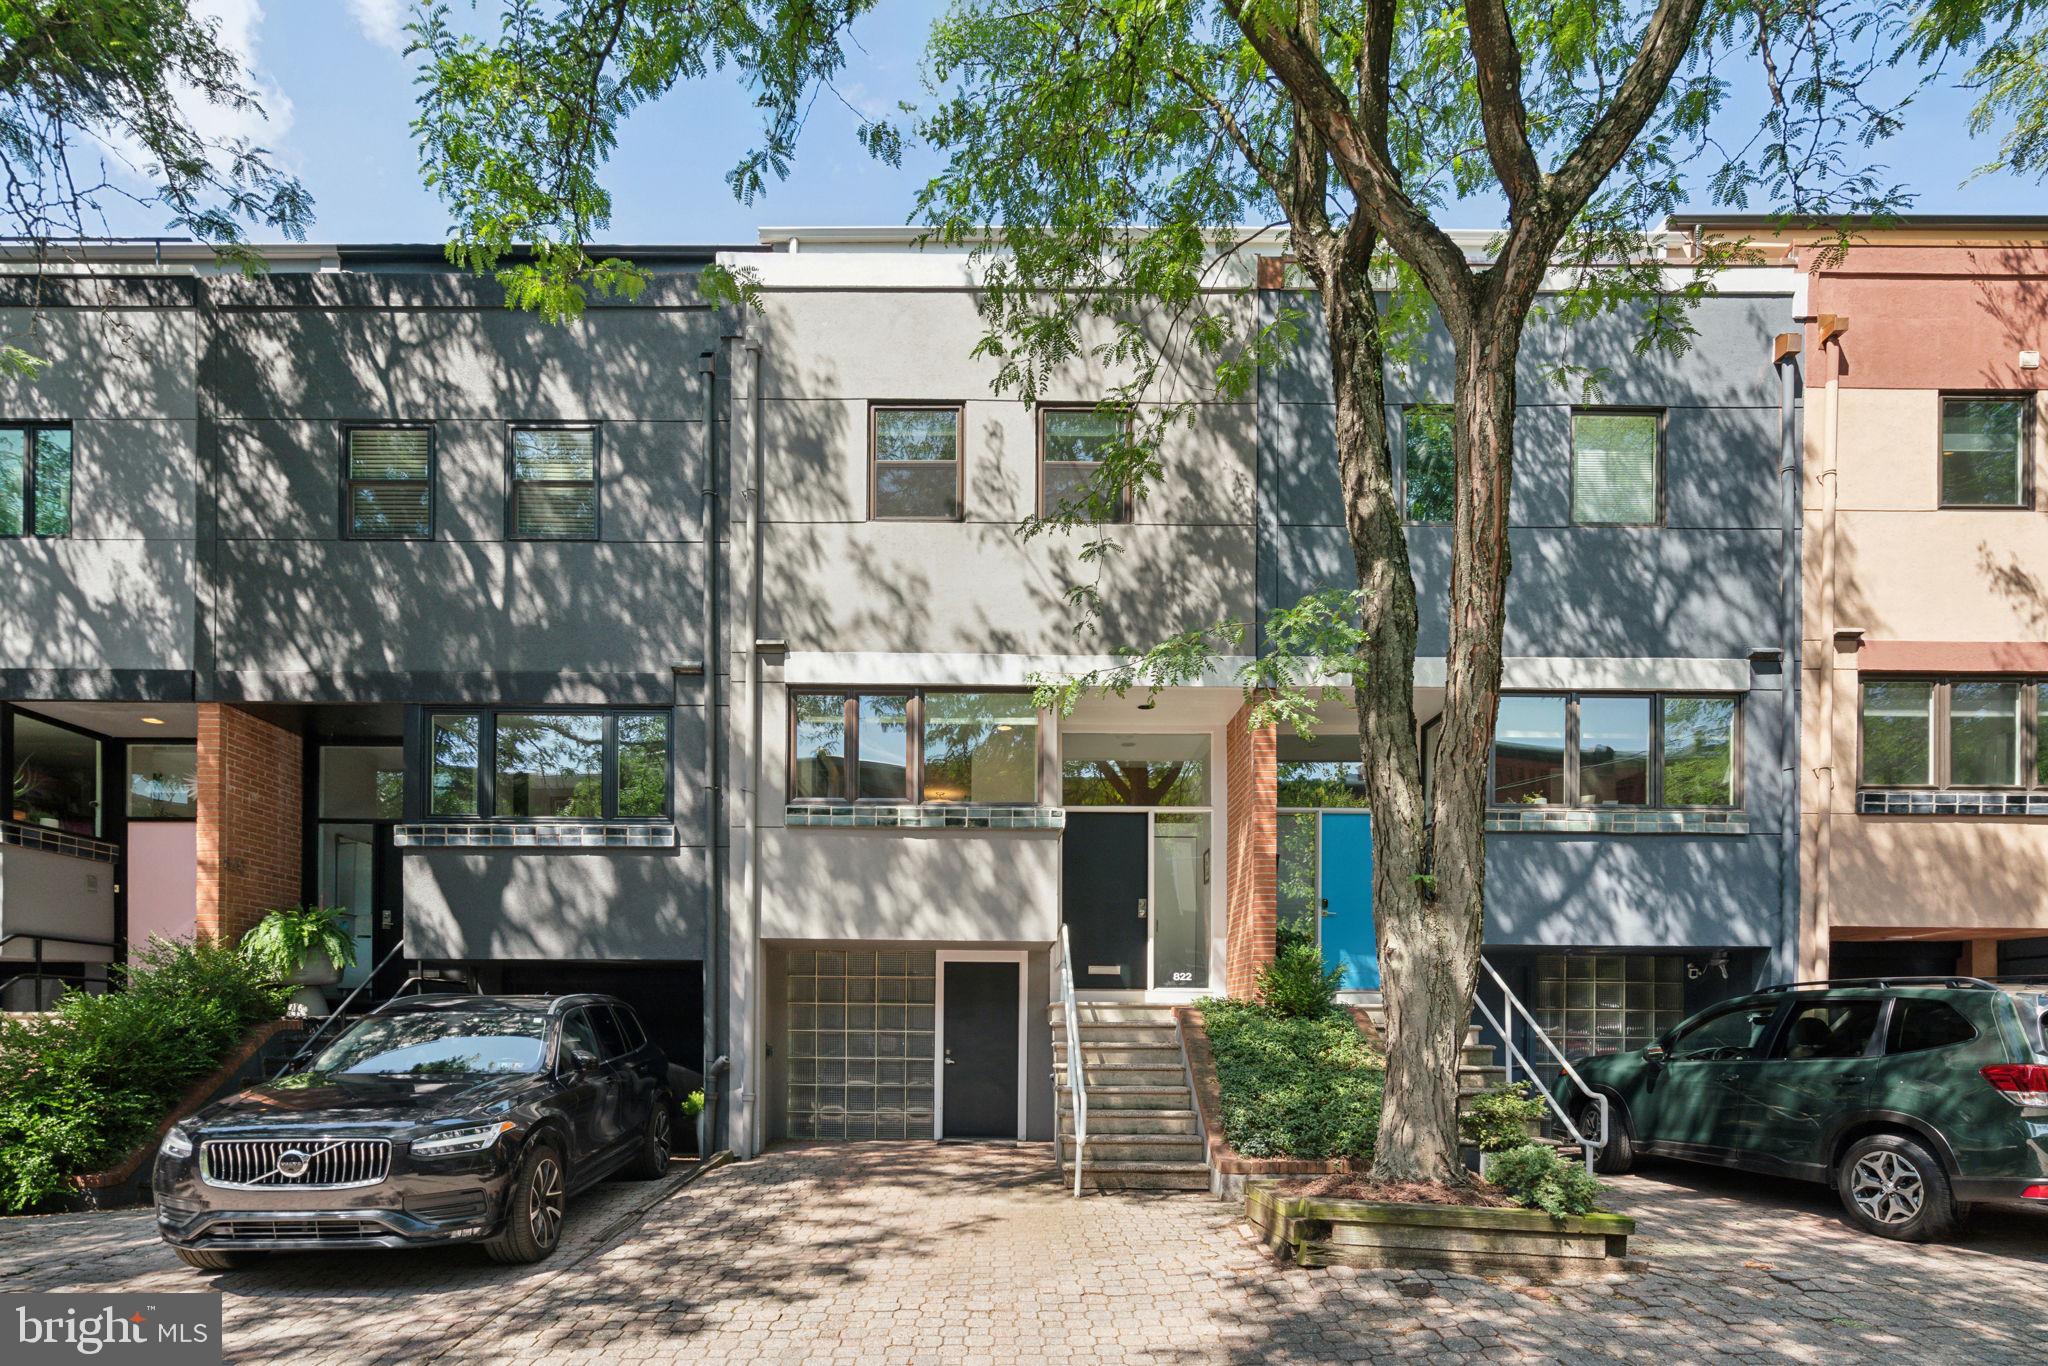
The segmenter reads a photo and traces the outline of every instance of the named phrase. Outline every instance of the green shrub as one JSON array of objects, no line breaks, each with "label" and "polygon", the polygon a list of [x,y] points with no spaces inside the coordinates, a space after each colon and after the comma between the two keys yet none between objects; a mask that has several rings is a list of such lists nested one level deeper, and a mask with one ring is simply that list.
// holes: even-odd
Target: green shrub
[{"label": "green shrub", "polygon": [[701,1090],[696,1090],[689,1093],[680,1103],[681,1113],[685,1119],[693,1120],[703,1113],[705,1105],[705,1093]]},{"label": "green shrub", "polygon": [[144,1141],[188,1087],[215,1069],[252,1024],[279,1016],[287,993],[262,981],[262,971],[225,943],[152,940],[119,975],[122,988],[98,995],[68,991],[47,1016],[0,1020],[0,1210],[21,1210],[67,1190],[66,1177],[107,1168]]},{"label": "green shrub", "polygon": [[1260,1003],[1217,999],[1203,1002],[1204,1023],[1215,1059],[1222,1102],[1224,1137],[1235,1151],[1250,1157],[1348,1158],[1370,1161],[1377,1132],[1385,1066],[1348,1012],[1328,1008],[1318,1016],[1288,1016]]},{"label": "green shrub", "polygon": [[1278,1015],[1297,1018],[1309,1018],[1327,1014],[1332,1010],[1337,987],[1342,975],[1341,967],[1324,971],[1320,950],[1311,942],[1293,941],[1279,947],[1274,960],[1261,971],[1256,982],[1256,994],[1259,1002]]},{"label": "green shrub", "polygon": [[1578,1163],[1564,1160],[1551,1148],[1530,1142],[1491,1157],[1487,1165],[1487,1178],[1525,1208],[1540,1209],[1555,1217],[1586,1214],[1594,1210],[1603,1187]]},{"label": "green shrub", "polygon": [[1276,946],[1276,956],[1297,945],[1315,946],[1316,940],[1312,922],[1305,918],[1283,918],[1277,921],[1275,930]]},{"label": "green shrub", "polygon": [[338,968],[352,967],[356,959],[352,913],[344,907],[302,906],[271,910],[242,940],[241,951],[256,965],[276,979],[284,979],[298,972],[310,955],[322,949]]},{"label": "green shrub", "polygon": [[1464,1114],[1460,1116],[1461,1134],[1465,1141],[1490,1154],[1506,1152],[1529,1142],[1528,1121],[1541,1119],[1547,1107],[1531,1082],[1519,1081],[1512,1084],[1488,1089],[1475,1095]]}]

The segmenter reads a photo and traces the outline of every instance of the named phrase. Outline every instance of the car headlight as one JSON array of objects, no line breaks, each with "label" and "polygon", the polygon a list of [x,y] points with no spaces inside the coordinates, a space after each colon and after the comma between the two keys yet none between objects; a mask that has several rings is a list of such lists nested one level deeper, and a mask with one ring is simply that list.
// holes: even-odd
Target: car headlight
[{"label": "car headlight", "polygon": [[487,1124],[469,1125],[443,1131],[411,1142],[410,1151],[417,1156],[436,1157],[481,1152],[493,1146],[502,1134],[517,1127],[512,1121],[502,1121]]},{"label": "car headlight", "polygon": [[190,1156],[193,1151],[193,1141],[191,1136],[182,1125],[174,1125],[167,1133],[162,1142],[160,1150],[163,1155],[173,1158],[182,1158]]}]

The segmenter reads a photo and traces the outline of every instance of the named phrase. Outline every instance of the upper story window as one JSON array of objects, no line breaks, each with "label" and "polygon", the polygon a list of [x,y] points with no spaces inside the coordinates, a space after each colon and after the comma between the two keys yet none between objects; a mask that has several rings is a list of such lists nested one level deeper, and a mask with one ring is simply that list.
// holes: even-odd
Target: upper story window
[{"label": "upper story window", "polygon": [[432,539],[433,533],[432,462],[431,430],[425,427],[369,426],[347,428],[345,436],[345,499],[347,536],[351,539]]},{"label": "upper story window", "polygon": [[1940,499],[1941,507],[2022,507],[2030,501],[2029,420],[2030,396],[2020,395],[1943,396],[1941,400]]},{"label": "upper story window", "polygon": [[1491,802],[1496,805],[1561,805],[1583,807],[1733,808],[1739,804],[1739,702],[1735,697],[1680,694],[1506,694],[1500,698],[1494,746]]},{"label": "upper story window", "polygon": [[0,536],[64,537],[71,532],[72,432],[68,426],[37,424],[0,424]]},{"label": "upper story window", "polygon": [[1095,520],[1117,522],[1129,520],[1130,501],[1127,493],[1118,493],[1113,507],[1097,508],[1090,504],[1102,496],[1093,483],[1111,452],[1129,438],[1128,416],[1090,407],[1046,407],[1040,409],[1040,515],[1051,515],[1063,506],[1110,513]]},{"label": "upper story window", "polygon": [[1453,409],[1447,405],[1409,405],[1402,410],[1403,477],[1408,521],[1417,524],[1448,524],[1453,520],[1455,464],[1453,450]]},{"label": "upper story window", "polygon": [[509,534],[515,539],[597,540],[599,533],[599,509],[597,480],[598,434],[592,427],[519,427],[511,431]]},{"label": "upper story window", "polygon": [[791,692],[789,801],[876,801],[1030,805],[1038,800],[1038,716],[1029,693],[952,691]]},{"label": "upper story window", "polygon": [[2040,684],[2014,679],[1866,679],[1861,688],[1861,785],[1871,787],[1938,788],[2048,788],[2048,758],[2037,738]]},{"label": "upper story window", "polygon": [[1659,525],[1663,519],[1663,462],[1662,415],[1656,412],[1581,410],[1572,414],[1571,521],[1578,525]]},{"label": "upper story window", "polygon": [[959,406],[910,406],[878,405],[871,409],[870,443],[871,469],[870,503],[873,520],[957,520],[962,514],[962,441],[963,413]]},{"label": "upper story window", "polygon": [[426,807],[429,817],[520,819],[619,820],[664,818],[670,814],[671,728],[667,710],[506,710],[438,711],[428,714]]}]

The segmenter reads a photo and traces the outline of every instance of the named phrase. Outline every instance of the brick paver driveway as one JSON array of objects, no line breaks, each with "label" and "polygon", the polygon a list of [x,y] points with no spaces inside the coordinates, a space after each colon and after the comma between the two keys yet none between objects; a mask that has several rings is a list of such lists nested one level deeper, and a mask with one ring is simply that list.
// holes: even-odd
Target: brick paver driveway
[{"label": "brick paver driveway", "polygon": [[1234,1210],[1196,1195],[1067,1198],[1050,1173],[1044,1148],[864,1145],[784,1151],[714,1172],[646,1209],[656,1188],[617,1184],[576,1206],[571,1238],[554,1260],[532,1269],[491,1267],[476,1251],[280,1258],[258,1269],[210,1277],[186,1271],[160,1248],[140,1213],[0,1222],[0,1289],[219,1289],[226,1293],[228,1354],[236,1360],[301,1362],[969,1360],[1250,1361],[1414,1358],[1878,1361],[2039,1362],[2048,1357],[2048,1215],[2024,1211],[1981,1216],[1963,1242],[1931,1249],[1890,1244],[1848,1232],[1823,1190],[1673,1166],[1614,1182],[1613,1203],[1639,1216],[1644,1271],[1602,1282],[1545,1288],[1435,1274],[1276,1269],[1241,1232]]}]

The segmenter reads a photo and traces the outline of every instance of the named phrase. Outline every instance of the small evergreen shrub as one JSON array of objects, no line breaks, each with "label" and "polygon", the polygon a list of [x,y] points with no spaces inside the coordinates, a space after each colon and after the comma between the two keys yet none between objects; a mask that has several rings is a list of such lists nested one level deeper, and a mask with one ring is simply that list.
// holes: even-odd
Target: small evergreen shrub
[{"label": "small evergreen shrub", "polygon": [[1528,1122],[1542,1118],[1547,1107],[1531,1082],[1519,1081],[1477,1093],[1460,1119],[1462,1138],[1487,1154],[1497,1154],[1525,1145],[1529,1142]]},{"label": "small evergreen shrub", "polygon": [[705,1093],[701,1090],[693,1090],[680,1103],[681,1112],[685,1119],[694,1120],[703,1112],[705,1105]]},{"label": "small evergreen shrub", "polygon": [[1328,1008],[1316,1015],[1284,1015],[1266,1004],[1234,999],[1212,999],[1202,1003],[1205,1027],[1216,1062],[1225,1139],[1237,1152],[1251,1157],[1350,1158],[1369,1163],[1377,1137],[1385,1065],[1348,1012]]},{"label": "small evergreen shrub", "polygon": [[1603,1187],[1578,1163],[1564,1160],[1550,1147],[1527,1143],[1493,1156],[1488,1164],[1488,1179],[1525,1208],[1540,1209],[1556,1218],[1593,1212]]},{"label": "small evergreen shrub", "polygon": [[187,1088],[213,1070],[252,1025],[281,1015],[287,992],[265,982],[263,971],[226,943],[151,940],[118,975],[121,988],[98,995],[68,991],[49,1014],[23,1019],[0,1019],[0,1212],[26,1209],[69,1189],[65,1178],[109,1167],[146,1139]]},{"label": "small evergreen shrub", "polygon": [[1325,971],[1320,952],[1312,942],[1296,940],[1280,947],[1273,961],[1261,970],[1255,985],[1258,1001],[1279,1016],[1291,1018],[1311,1018],[1331,1013],[1342,972],[1341,967]]}]

